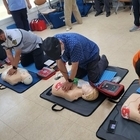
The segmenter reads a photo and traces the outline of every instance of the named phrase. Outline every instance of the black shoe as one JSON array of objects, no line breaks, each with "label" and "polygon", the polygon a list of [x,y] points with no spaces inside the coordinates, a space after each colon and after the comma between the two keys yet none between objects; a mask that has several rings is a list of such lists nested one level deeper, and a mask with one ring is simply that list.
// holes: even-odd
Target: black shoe
[{"label": "black shoe", "polygon": [[107,59],[106,55],[103,54],[101,57],[101,59],[105,62],[106,62],[107,65],[109,65],[108,59]]},{"label": "black shoe", "polygon": [[98,12],[94,15],[97,16],[103,13],[103,11],[99,11],[101,12]]},{"label": "black shoe", "polygon": [[109,12],[108,12],[106,13],[106,17],[108,17],[112,14]]}]

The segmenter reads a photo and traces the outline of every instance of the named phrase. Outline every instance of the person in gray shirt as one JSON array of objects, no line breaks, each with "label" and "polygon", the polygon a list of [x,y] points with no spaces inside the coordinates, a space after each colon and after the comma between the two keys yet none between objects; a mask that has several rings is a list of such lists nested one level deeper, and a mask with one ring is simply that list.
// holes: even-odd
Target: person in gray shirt
[{"label": "person in gray shirt", "polygon": [[[12,74],[16,73],[19,62],[21,59],[21,64],[24,68],[25,67],[29,65],[34,62],[37,69],[39,70],[43,68],[44,64],[44,54],[42,48],[41,49],[42,41],[43,41],[41,37],[39,37],[31,32],[26,31],[22,29],[9,29],[2,31],[4,30],[0,29],[0,40],[3,41],[2,46],[4,46],[4,47],[6,51],[7,57],[8,57],[10,61],[12,66],[13,66],[8,72],[9,75],[14,75]],[[13,56],[12,49],[14,49],[15,53]]]}]

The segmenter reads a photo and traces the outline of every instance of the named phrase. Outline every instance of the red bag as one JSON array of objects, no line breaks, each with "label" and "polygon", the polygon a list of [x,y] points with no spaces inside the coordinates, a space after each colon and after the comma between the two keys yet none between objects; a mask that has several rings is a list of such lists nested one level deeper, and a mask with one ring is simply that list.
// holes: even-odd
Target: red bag
[{"label": "red bag", "polygon": [[43,67],[43,69],[38,72],[37,75],[41,77],[46,80],[50,78],[51,77],[56,73],[54,69],[46,68],[48,67]]},{"label": "red bag", "polygon": [[42,31],[46,29],[47,27],[47,26],[44,20],[37,19],[33,19],[30,23],[30,27],[32,31]]},{"label": "red bag", "polygon": [[108,81],[104,80],[106,81],[103,81],[100,85],[96,87],[98,90],[100,92],[108,97],[108,98],[116,100],[120,98],[120,97],[124,92],[124,86],[120,84]]},{"label": "red bag", "polygon": [[36,19],[32,19],[34,20],[31,20],[30,25],[31,31],[35,31],[35,27],[34,23]]},{"label": "red bag", "polygon": [[34,31],[33,20],[31,20],[30,25],[31,32],[32,31]]},{"label": "red bag", "polygon": [[37,23],[37,31],[42,31],[46,29],[47,27],[47,26],[44,20],[40,20],[40,18]]}]

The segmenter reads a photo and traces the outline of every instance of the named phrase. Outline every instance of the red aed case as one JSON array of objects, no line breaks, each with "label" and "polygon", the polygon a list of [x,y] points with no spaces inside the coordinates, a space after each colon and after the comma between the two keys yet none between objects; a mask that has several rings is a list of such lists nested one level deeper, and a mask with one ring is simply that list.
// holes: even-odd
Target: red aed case
[{"label": "red aed case", "polygon": [[55,70],[45,67],[43,67],[43,69],[38,72],[37,75],[41,77],[46,80],[53,76],[55,74]]},{"label": "red aed case", "polygon": [[118,99],[124,92],[124,86],[120,84],[111,82],[109,81],[104,81],[97,87],[100,92],[113,99]]},{"label": "red aed case", "polygon": [[124,92],[124,86],[120,84],[108,81],[103,81],[103,82],[95,88],[99,89],[97,90],[108,97],[112,99],[116,99],[115,100],[119,98]]},{"label": "red aed case", "polygon": [[37,19],[33,19],[30,23],[30,27],[32,31],[42,31],[46,29],[47,27],[47,26],[44,20]]}]

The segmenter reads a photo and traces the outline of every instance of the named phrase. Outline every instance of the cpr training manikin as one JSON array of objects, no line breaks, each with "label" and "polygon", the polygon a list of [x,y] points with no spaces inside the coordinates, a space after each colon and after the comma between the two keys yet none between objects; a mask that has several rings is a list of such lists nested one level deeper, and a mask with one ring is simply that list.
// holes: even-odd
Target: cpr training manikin
[{"label": "cpr training manikin", "polygon": [[21,68],[17,68],[17,72],[16,73],[12,75],[8,75],[7,73],[11,67],[2,72],[1,76],[2,80],[4,80],[5,81],[11,85],[15,85],[19,83],[24,83],[22,84],[28,85],[32,83],[33,79],[32,77],[26,69]]},{"label": "cpr training manikin", "polygon": [[52,94],[59,97],[63,98],[71,102],[75,100],[76,100],[81,97],[85,100],[89,101],[93,101],[93,100],[97,99],[99,94],[97,90],[89,85],[89,84],[86,83],[84,84],[80,87],[79,87],[75,84],[73,84],[72,89],[66,92],[61,88],[63,84],[65,81],[65,80],[63,77],[61,78],[55,82],[53,86],[52,87]]}]

